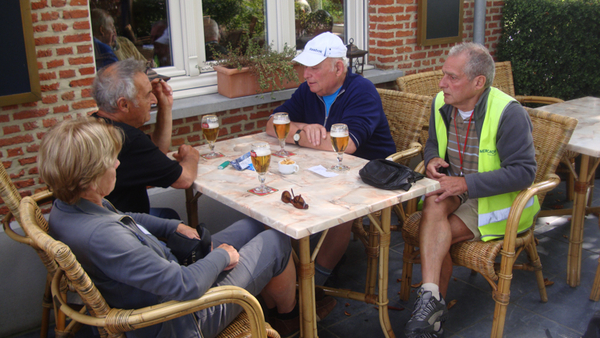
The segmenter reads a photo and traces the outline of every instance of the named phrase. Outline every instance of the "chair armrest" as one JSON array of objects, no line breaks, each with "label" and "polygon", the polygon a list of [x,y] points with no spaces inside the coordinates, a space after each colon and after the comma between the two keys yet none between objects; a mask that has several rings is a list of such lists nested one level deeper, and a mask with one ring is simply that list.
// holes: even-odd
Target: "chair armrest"
[{"label": "chair armrest", "polygon": [[403,160],[407,160],[421,153],[422,147],[421,143],[416,142],[412,142],[407,149],[398,152],[388,156],[386,159],[391,161],[398,162],[402,161]]},{"label": "chair armrest", "polygon": [[[7,214],[5,216],[2,221],[4,230],[8,237],[16,241],[27,245],[32,246],[33,241],[26,236],[21,235],[17,233],[11,228],[10,224],[13,217],[12,213],[9,209]],[[51,200],[53,195],[51,191],[47,190],[35,194],[31,196],[35,202],[39,204],[47,201]]]},{"label": "chair armrest", "polygon": [[551,174],[547,176],[545,180],[534,184],[528,188],[521,191],[513,202],[508,218],[504,240],[503,251],[506,252],[514,252],[515,248],[515,242],[520,218],[527,202],[534,196],[554,189],[560,182],[560,178],[555,174]]},{"label": "chair armrest", "polygon": [[515,98],[518,102],[522,104],[527,103],[535,103],[547,105],[564,102],[564,100],[557,98],[552,97],[536,96],[526,96],[516,95]]},{"label": "chair armrest", "polygon": [[426,169],[424,163],[424,161],[422,161],[415,167],[414,171],[419,173],[425,175]]},{"label": "chair armrest", "polygon": [[10,226],[13,215],[11,211],[9,210],[5,216],[2,221],[4,231],[7,235],[8,237],[17,242],[32,246],[33,242],[32,241],[29,237],[21,235],[15,232]]},{"label": "chair armrest", "polygon": [[48,201],[51,201],[53,197],[53,193],[52,192],[48,190],[44,190],[44,191],[39,192],[31,196],[35,202],[39,204],[38,205]]},{"label": "chair armrest", "polygon": [[248,315],[252,333],[252,337],[267,337],[262,309],[257,299],[245,289],[235,286],[222,286],[211,288],[201,298],[185,301],[171,301],[151,306],[133,310],[127,309],[110,309],[106,317],[95,317],[80,313],[69,306],[60,295],[60,282],[65,272],[59,268],[52,281],[52,293],[54,301],[61,311],[74,320],[82,324],[103,327],[110,334],[116,334],[141,328],[157,324],[214,306],[229,303],[234,303],[240,305]]}]

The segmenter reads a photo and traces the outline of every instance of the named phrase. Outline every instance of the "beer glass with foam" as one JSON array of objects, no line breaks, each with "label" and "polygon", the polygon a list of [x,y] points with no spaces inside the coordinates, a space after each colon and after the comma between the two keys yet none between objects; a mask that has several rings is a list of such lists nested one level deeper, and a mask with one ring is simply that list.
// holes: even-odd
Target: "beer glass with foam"
[{"label": "beer glass with foam", "polygon": [[265,177],[270,165],[271,155],[270,147],[268,143],[264,142],[258,142],[252,144],[251,149],[250,156],[251,154],[251,160],[256,172],[258,173],[258,178],[261,185],[251,190],[257,194],[264,194],[269,193],[272,189],[264,184],[265,180]]},{"label": "beer glass with foam", "polygon": [[203,115],[201,120],[202,130],[204,136],[209,145],[210,149],[210,153],[203,155],[204,158],[210,159],[220,157],[220,155],[214,151],[215,143],[218,136],[219,130],[219,121],[217,115]]},{"label": "beer glass with foam", "polygon": [[330,168],[335,171],[342,171],[349,170],[349,167],[342,164],[343,154],[348,146],[349,138],[349,133],[348,128],[346,124],[339,123],[337,124],[333,124],[330,130],[330,137],[333,149],[337,154],[338,163]]},{"label": "beer glass with foam", "polygon": [[287,157],[291,154],[284,149],[286,141],[290,128],[290,121],[289,117],[287,113],[282,112],[280,113],[275,113],[273,116],[273,124],[276,135],[279,141],[280,146],[280,150],[272,154],[282,157]]}]

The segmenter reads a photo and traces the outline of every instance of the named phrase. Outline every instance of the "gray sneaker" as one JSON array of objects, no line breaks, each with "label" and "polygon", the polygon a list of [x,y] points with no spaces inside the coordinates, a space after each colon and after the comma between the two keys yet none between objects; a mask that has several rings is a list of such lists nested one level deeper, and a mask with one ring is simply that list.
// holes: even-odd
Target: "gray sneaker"
[{"label": "gray sneaker", "polygon": [[444,332],[443,328],[441,328],[437,331],[431,332],[430,333],[426,333],[419,335],[418,335],[415,337],[422,338],[443,338],[444,336]]},{"label": "gray sneaker", "polygon": [[[444,299],[442,298],[438,301],[432,294],[432,292],[423,290],[423,288],[419,288],[411,318],[405,326],[405,334],[409,337],[418,337],[425,334],[435,333],[434,324],[439,321],[443,323],[446,319],[448,312]],[[434,338],[438,336],[430,336]]]}]

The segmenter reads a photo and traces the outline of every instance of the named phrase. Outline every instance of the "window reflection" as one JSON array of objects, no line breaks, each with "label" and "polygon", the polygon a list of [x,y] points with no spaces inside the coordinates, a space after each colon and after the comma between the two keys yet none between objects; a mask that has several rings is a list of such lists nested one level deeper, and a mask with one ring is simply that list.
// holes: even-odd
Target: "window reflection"
[{"label": "window reflection", "polygon": [[[130,57],[140,58],[140,55],[154,67],[172,66],[171,36],[169,32],[168,7],[167,0],[90,0],[90,9],[102,9],[108,14],[114,23],[118,43],[111,45],[113,51],[119,59]],[[119,58],[119,53],[124,47],[126,52]],[[96,17],[92,16],[93,26]]]},{"label": "window reflection", "polygon": [[344,40],[344,0],[295,0],[295,17],[296,49],[302,49],[307,42],[317,35],[327,31],[334,33]]},{"label": "window reflection", "polygon": [[202,0],[204,19],[204,31],[206,58],[207,62],[213,60],[215,52],[223,54],[242,46],[251,39],[256,40],[260,45],[264,44],[266,34],[265,27],[264,0]]}]

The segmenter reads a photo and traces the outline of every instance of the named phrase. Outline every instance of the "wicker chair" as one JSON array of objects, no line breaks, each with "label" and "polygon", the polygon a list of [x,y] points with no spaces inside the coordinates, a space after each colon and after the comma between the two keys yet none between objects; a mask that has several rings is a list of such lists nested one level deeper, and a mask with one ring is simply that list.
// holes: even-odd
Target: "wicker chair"
[{"label": "wicker chair", "polygon": [[[546,192],[554,188],[561,181],[554,173],[567,144],[577,123],[575,119],[525,107],[529,114],[533,125],[533,137],[538,167],[534,184],[520,193],[514,201],[508,218],[505,238],[486,242],[478,241],[461,242],[451,246],[450,253],[454,264],[464,266],[482,274],[492,287],[492,297],[496,303],[491,337],[502,337],[507,308],[510,296],[510,286],[513,269],[521,269],[535,272],[540,295],[542,302],[547,302],[547,297],[542,272],[542,267],[536,248],[536,240],[533,233],[535,221],[531,228],[524,233],[517,235],[517,228],[520,217],[526,203],[532,196],[537,195],[541,205]],[[409,299],[413,264],[419,262],[419,252],[415,249],[419,244],[419,229],[421,212],[416,212],[409,217],[402,230],[405,242],[403,272],[400,298],[404,300]],[[524,249],[527,253],[529,264],[515,264],[515,260]],[[500,263],[496,263],[496,257],[501,256]]]},{"label": "wicker chair", "polygon": [[[392,136],[398,152],[388,157],[388,159],[407,165],[411,158],[419,154],[422,148],[418,141],[420,133],[428,117],[428,108],[431,104],[431,97],[385,89],[377,89],[380,95],[385,113],[389,123]],[[353,223],[352,230],[355,237],[363,243],[368,257],[367,280],[367,288],[366,293],[374,295],[377,270],[375,266],[378,259],[380,235],[376,227],[363,225],[363,218],[358,218]],[[402,224],[405,220],[407,215],[402,204],[397,204],[393,209]],[[416,208],[416,201],[408,201],[407,206],[407,211],[414,212]],[[390,230],[398,230],[398,225],[392,225]]]},{"label": "wicker chair", "polygon": [[[440,69],[435,71],[430,71],[399,77],[395,80],[401,92],[406,92],[433,97],[440,92],[439,83],[443,77],[443,73]],[[428,117],[421,133],[420,138],[420,142],[424,147],[428,137],[429,119]],[[431,103],[427,108],[428,116],[431,108]]]},{"label": "wicker chair", "polygon": [[[392,137],[395,143],[397,152],[389,156],[388,159],[405,165],[409,164],[410,160],[421,152],[422,147],[419,141],[420,133],[429,118],[428,107],[430,107],[432,99],[431,97],[393,90],[381,89],[377,89],[382,101],[383,109],[389,124]],[[402,210],[402,206],[400,205],[394,208],[401,221],[405,218],[405,214]],[[360,223],[358,219],[354,225],[358,227]],[[355,233],[358,228],[355,228]]]},{"label": "wicker chair", "polygon": [[[153,325],[159,323],[210,307],[226,303],[235,303],[243,307],[245,311],[237,317],[232,324],[221,333],[220,338],[229,337],[265,337],[280,338],[279,334],[265,322],[261,307],[256,298],[244,289],[233,286],[223,286],[212,288],[198,299],[186,301],[171,301],[160,304],[139,309],[116,309],[110,307],[81,266],[68,246],[47,234],[48,224],[36,203],[32,198],[26,197],[21,202],[20,209],[22,224],[26,232],[40,252],[44,259],[56,262],[59,268],[53,277],[51,287],[55,310],[59,310],[77,322],[88,325],[97,326],[101,337],[125,337],[125,332]],[[82,299],[89,314],[85,314],[70,307],[64,299],[64,278],[70,281],[76,291]]]},{"label": "wicker chair", "polygon": [[[515,93],[511,61],[505,61],[503,62],[496,62],[495,67],[496,71],[493,86],[499,89],[513,97],[524,106],[530,103],[541,105],[547,105],[564,102],[564,100],[558,98],[541,96],[528,96],[516,95]],[[571,202],[574,198],[574,163],[577,153],[570,151],[566,151],[560,161],[567,170],[561,170],[569,175],[566,182],[567,184],[567,197]]]},{"label": "wicker chair", "polygon": [[[33,246],[32,240],[26,236],[21,235],[15,232],[11,227],[11,222],[14,218],[21,225],[21,221],[19,211],[19,207],[21,200],[21,196],[10,179],[4,167],[0,164],[0,195],[9,210],[7,214],[2,221],[4,230],[8,237],[20,243]],[[50,292],[51,279],[56,269],[54,262],[50,262],[46,266],[48,273],[42,303],[42,320],[40,332],[40,337],[44,338],[48,336],[50,317],[50,312],[52,308],[51,291]],[[64,314],[55,312],[55,333],[56,337],[61,337],[66,336],[75,328],[71,327],[67,328],[65,324],[66,320]],[[50,201],[53,194],[49,191],[43,191],[32,196],[36,202],[41,202]]]}]

